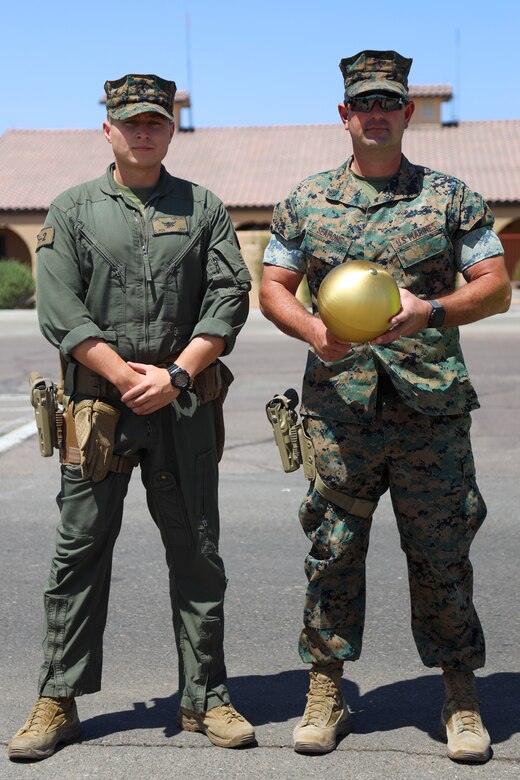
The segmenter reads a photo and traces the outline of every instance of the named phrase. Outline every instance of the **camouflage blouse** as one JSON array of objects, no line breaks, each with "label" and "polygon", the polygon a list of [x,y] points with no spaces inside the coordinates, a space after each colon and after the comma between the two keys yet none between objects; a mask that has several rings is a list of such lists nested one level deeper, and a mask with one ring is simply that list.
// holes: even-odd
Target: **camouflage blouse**
[{"label": "camouflage blouse", "polygon": [[[424,299],[435,299],[455,290],[458,275],[480,261],[503,252],[499,239],[493,231],[494,218],[483,198],[454,177],[412,164],[403,156],[401,168],[385,189],[370,201],[349,169],[351,157],[339,169],[313,175],[299,184],[285,200],[276,206],[271,227],[273,236],[264,256],[264,263],[284,267],[305,274],[309,285],[313,313],[317,315],[317,297],[320,284],[331,269],[348,260],[365,259],[379,264],[391,273],[399,286]],[[378,370],[386,370],[403,400],[417,411],[430,415],[453,415],[467,412],[480,406],[461,354],[458,327],[427,328],[411,337],[402,337],[385,346],[373,346],[367,343],[355,345],[343,360],[324,364],[313,351],[309,351],[303,386],[302,413],[351,422],[368,422],[374,417]]]}]

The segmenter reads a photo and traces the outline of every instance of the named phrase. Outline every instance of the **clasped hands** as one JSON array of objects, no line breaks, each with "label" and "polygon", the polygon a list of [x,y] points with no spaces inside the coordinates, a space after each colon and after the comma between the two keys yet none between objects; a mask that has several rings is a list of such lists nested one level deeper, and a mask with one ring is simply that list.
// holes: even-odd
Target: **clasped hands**
[{"label": "clasped hands", "polygon": [[166,369],[152,365],[128,361],[127,365],[134,373],[129,375],[121,399],[135,414],[142,415],[150,414],[168,405],[178,396],[180,391],[172,386],[169,373]]}]

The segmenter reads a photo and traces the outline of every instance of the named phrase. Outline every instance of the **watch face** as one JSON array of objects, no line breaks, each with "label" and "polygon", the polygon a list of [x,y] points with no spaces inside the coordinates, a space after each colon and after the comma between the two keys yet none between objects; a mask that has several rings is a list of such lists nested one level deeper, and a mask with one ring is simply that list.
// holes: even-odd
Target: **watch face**
[{"label": "watch face", "polygon": [[177,366],[172,366],[168,368],[172,384],[175,388],[180,390],[184,390],[188,388],[190,384],[190,377],[188,372],[181,368]]},{"label": "watch face", "polygon": [[429,327],[440,327],[443,325],[445,317],[445,311],[441,304],[435,302],[435,305],[432,304],[432,311],[430,315],[428,323]]}]

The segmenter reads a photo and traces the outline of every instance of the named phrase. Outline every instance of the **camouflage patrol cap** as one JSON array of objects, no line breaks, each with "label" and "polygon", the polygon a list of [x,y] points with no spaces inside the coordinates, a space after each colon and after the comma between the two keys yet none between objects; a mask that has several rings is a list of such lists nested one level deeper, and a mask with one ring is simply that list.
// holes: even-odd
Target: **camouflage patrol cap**
[{"label": "camouflage patrol cap", "polygon": [[367,92],[389,92],[396,93],[404,97],[408,96],[408,75],[412,62],[412,58],[406,58],[394,51],[364,50],[353,56],[342,59],[339,66],[344,79],[345,93],[345,99]]},{"label": "camouflage patrol cap", "polygon": [[155,75],[128,74],[116,80],[105,82],[104,88],[107,96],[106,105],[109,116],[117,120],[125,120],[140,113],[156,112],[173,121],[173,108],[176,89],[175,82],[165,80]]}]

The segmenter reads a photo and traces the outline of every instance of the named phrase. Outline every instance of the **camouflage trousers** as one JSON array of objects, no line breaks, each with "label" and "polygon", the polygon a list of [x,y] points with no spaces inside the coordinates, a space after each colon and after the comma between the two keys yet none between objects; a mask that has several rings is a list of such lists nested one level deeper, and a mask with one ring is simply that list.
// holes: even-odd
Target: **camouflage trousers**
[{"label": "camouflage trousers", "polygon": [[[426,666],[448,669],[472,670],[485,665],[485,650],[483,632],[473,604],[473,577],[469,554],[470,545],[486,514],[486,507],[477,487],[469,433],[470,415],[444,416],[424,416],[405,405],[393,391],[380,398],[376,420],[372,424],[346,425],[330,419],[306,418],[305,425],[315,448],[317,470],[326,484],[351,496],[376,502],[389,488],[403,551],[406,555],[411,603],[411,628],[421,659]],[[304,625],[299,644],[300,657],[306,662],[324,664],[357,659],[361,652],[365,615],[365,564],[372,518],[355,516],[322,497],[312,485],[300,509],[300,523],[313,546],[304,561],[308,582],[304,612]]]}]

